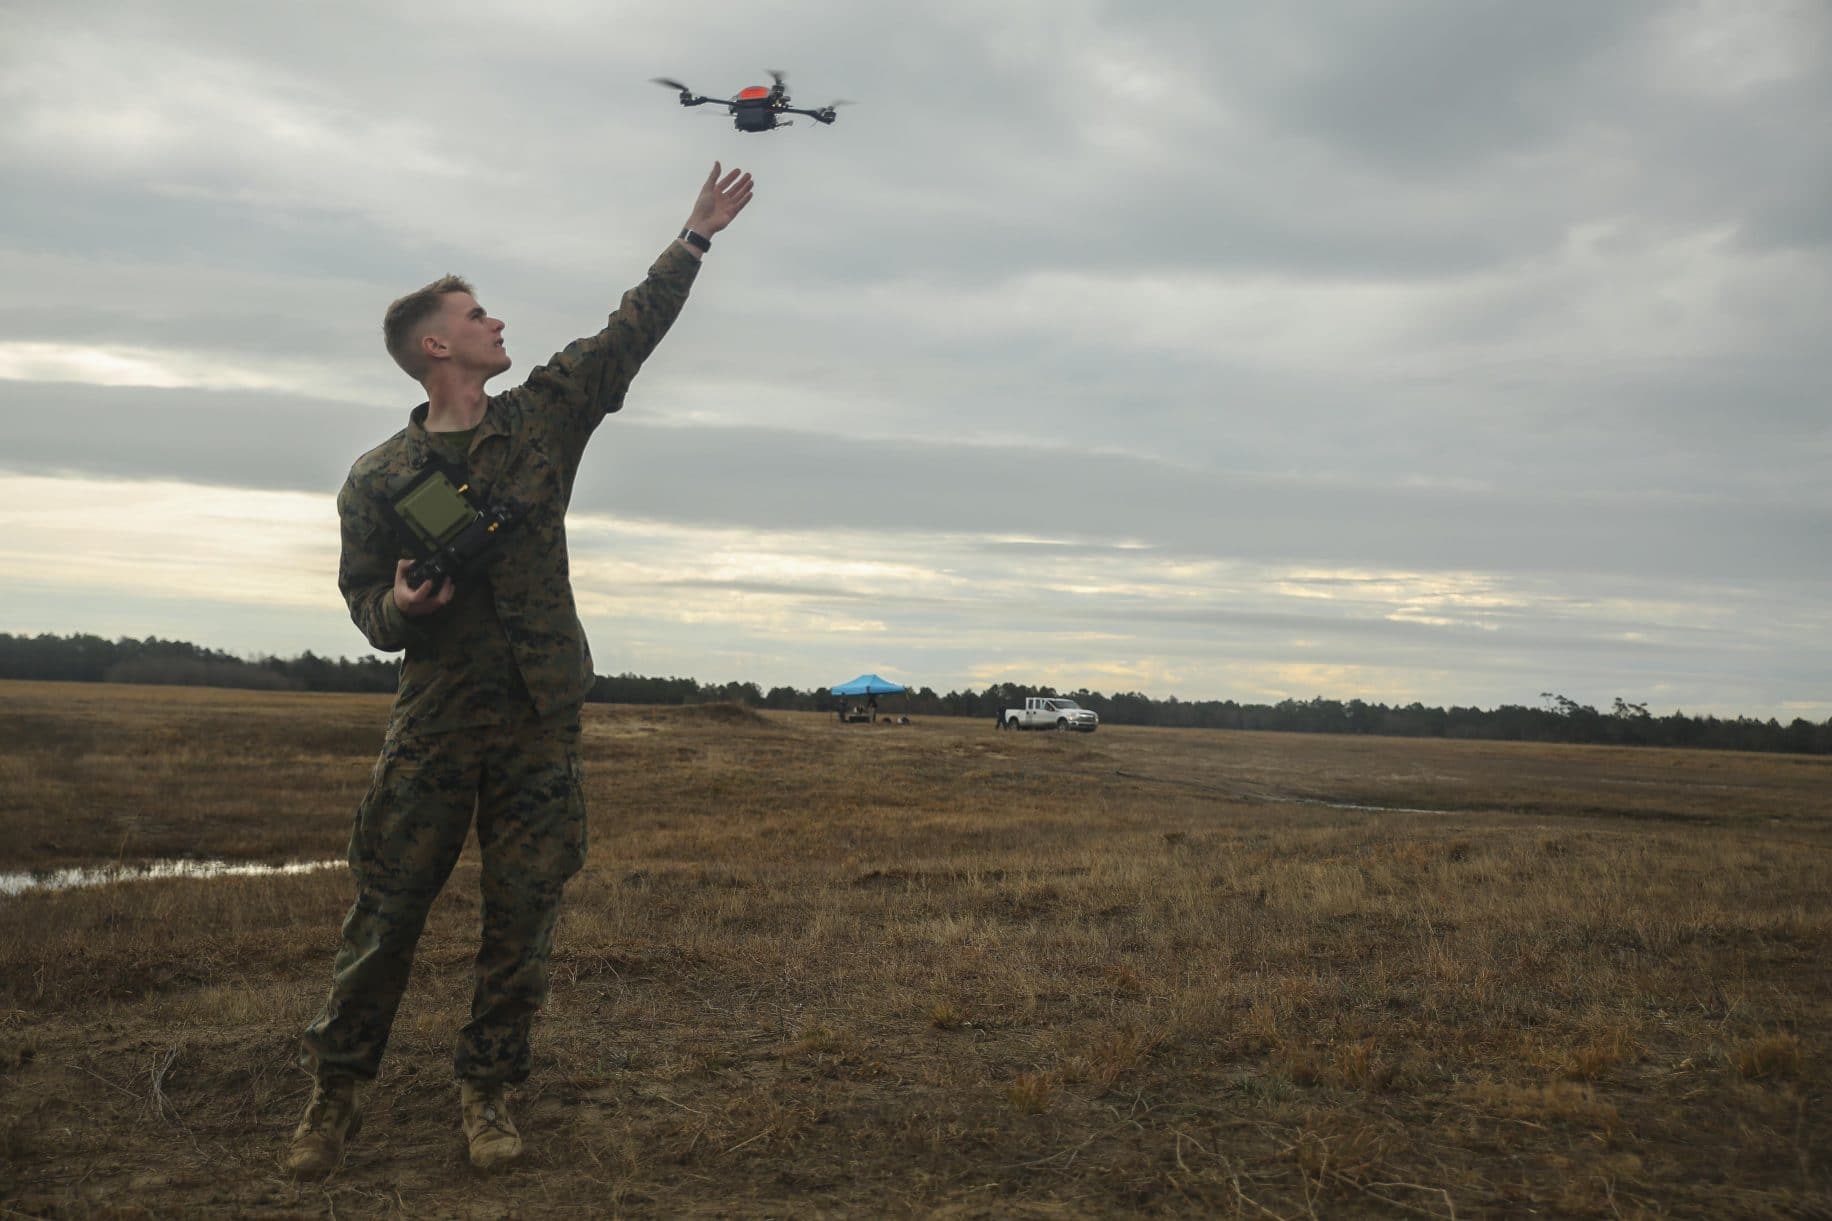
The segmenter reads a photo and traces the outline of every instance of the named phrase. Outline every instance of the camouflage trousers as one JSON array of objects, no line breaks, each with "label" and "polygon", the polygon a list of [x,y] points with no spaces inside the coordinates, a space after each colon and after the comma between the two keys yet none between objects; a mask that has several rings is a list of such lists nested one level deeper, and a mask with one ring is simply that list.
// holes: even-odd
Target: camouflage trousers
[{"label": "camouflage trousers", "polygon": [[528,1077],[530,1020],[546,999],[549,952],[565,883],[584,862],[586,835],[577,709],[508,727],[425,734],[389,730],[369,791],[358,808],[348,856],[359,891],[343,925],[329,999],[304,1036],[301,1064],[316,1075],[346,1074],[368,1079],[379,1069],[429,908],[453,870],[474,817],[482,861],[482,931],[470,1021],[459,1033],[453,1066],[461,1079],[516,1084]]}]

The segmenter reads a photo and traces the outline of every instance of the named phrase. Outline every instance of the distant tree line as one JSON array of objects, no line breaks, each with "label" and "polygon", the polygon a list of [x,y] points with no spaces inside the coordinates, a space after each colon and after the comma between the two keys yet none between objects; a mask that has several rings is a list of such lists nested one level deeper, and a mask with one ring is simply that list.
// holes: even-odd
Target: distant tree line
[{"label": "distant tree line", "polygon": [[[1133,691],[1115,694],[996,683],[979,692],[969,689],[938,694],[926,686],[878,700],[882,711],[894,714],[991,718],[1031,696],[1064,697],[1096,711],[1106,724],[1589,744],[1687,747],[1832,755],[1832,718],[1821,724],[1797,718],[1784,725],[1774,718],[1653,715],[1646,705],[1618,699],[1604,712],[1553,692],[1543,692],[1536,706],[1504,705],[1497,708],[1405,706],[1321,698],[1249,705],[1230,700],[1182,701],[1173,695],[1159,700]],[[123,638],[112,642],[92,635],[26,637],[0,633],[0,679],[199,685],[269,690],[390,693],[396,686],[398,662],[379,658],[325,658],[307,651],[294,658],[245,658],[179,641]],[[598,703],[668,705],[725,702],[778,710],[831,711],[843,702],[823,688],[772,687],[765,691],[753,682],[702,683],[685,677],[647,677],[627,673],[597,677],[587,700]]]},{"label": "distant tree line", "polygon": [[185,642],[155,638],[108,640],[92,635],[26,637],[0,633],[0,678],[223,687],[261,690],[387,692],[396,690],[397,663],[373,657],[357,659],[321,657],[309,651],[290,659],[270,657],[250,660]]}]

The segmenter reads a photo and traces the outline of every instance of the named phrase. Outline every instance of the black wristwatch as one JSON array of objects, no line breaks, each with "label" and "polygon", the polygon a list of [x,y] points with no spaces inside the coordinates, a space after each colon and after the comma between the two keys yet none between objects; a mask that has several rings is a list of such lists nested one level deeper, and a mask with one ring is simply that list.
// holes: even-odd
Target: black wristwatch
[{"label": "black wristwatch", "polygon": [[679,235],[679,239],[687,243],[702,252],[710,251],[711,243],[710,239],[694,231],[690,228],[684,228]]}]

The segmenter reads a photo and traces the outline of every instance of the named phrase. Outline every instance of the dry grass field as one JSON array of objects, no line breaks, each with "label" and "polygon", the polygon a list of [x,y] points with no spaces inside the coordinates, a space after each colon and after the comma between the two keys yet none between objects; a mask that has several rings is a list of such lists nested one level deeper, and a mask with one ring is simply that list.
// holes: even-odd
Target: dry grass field
[{"label": "dry grass field", "polygon": [[[556,942],[553,1001],[537,1026],[536,1074],[516,1103],[531,1155],[511,1174],[477,1178],[465,1163],[448,1057],[468,1003],[479,908],[471,853],[435,909],[365,1128],[338,1174],[301,1186],[277,1169],[308,1082],[289,1062],[322,996],[350,883],[342,869],[291,877],[149,881],[0,898],[0,1216],[652,1216],[1831,1217],[1832,760],[1693,752],[1125,729],[1080,736],[998,734],[984,721],[873,727],[735,709],[588,708],[585,719],[594,840]],[[0,683],[0,871],[184,856],[272,862],[338,857],[380,738],[386,699]]]}]

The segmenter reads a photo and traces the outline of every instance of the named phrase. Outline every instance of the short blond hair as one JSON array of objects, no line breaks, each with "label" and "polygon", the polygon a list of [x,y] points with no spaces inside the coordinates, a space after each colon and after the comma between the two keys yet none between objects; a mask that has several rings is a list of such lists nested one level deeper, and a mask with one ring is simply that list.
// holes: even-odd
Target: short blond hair
[{"label": "short blond hair", "polygon": [[385,346],[393,359],[414,381],[420,381],[431,366],[418,344],[425,323],[439,313],[446,295],[460,292],[476,296],[472,285],[461,277],[449,274],[393,302],[386,311],[383,326]]}]

